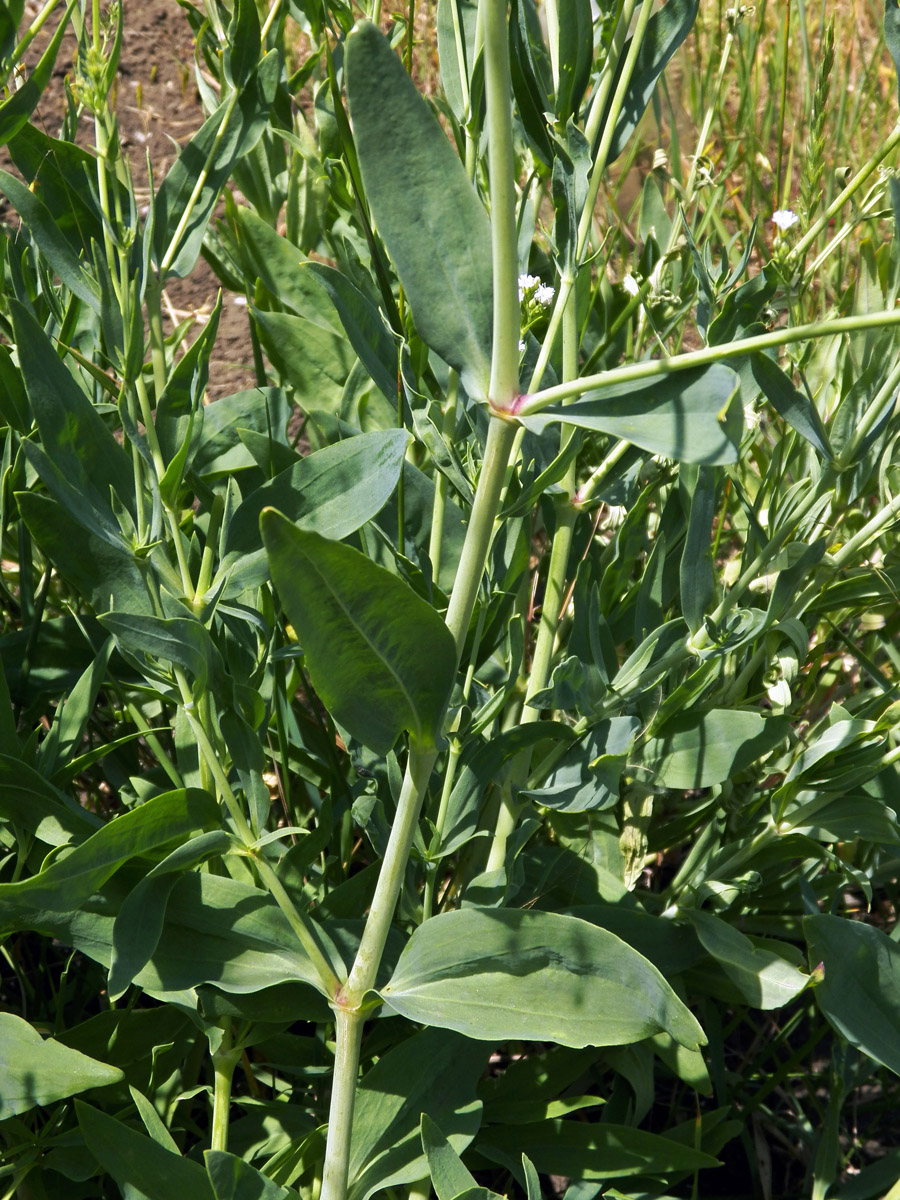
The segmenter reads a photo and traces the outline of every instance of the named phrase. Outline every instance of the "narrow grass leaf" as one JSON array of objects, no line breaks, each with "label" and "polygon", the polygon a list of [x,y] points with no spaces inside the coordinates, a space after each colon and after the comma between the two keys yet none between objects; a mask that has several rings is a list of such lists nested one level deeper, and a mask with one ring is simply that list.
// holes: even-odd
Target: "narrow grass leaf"
[{"label": "narrow grass leaf", "polygon": [[565,422],[626,440],[648,451],[679,461],[712,464],[735,463],[743,424],[742,410],[739,401],[739,379],[733,371],[719,363],[709,368],[670,374],[662,378],[636,383],[625,392],[612,388],[591,390],[570,405],[551,405],[521,420],[527,428],[540,435],[551,422]]},{"label": "narrow grass leaf", "polygon": [[388,985],[380,993],[390,1007],[410,1019],[460,1031],[473,1038],[544,1040],[574,1047],[629,1044],[666,1030],[681,1044],[693,1049],[706,1041],[699,1025],[653,965],[610,932],[573,917],[534,910],[487,910],[463,909],[428,920],[414,932]]},{"label": "narrow grass leaf", "polygon": [[352,548],[300,529],[274,510],[268,509],[261,516],[262,534],[276,588],[304,651],[312,683],[327,709],[359,741],[382,754],[389,752],[403,729],[422,747],[434,746],[440,735],[443,717],[457,670],[454,640],[438,614],[405,583]]},{"label": "narrow grass leaf", "polygon": [[0,1077],[3,1081],[0,1090],[0,1121],[25,1112],[39,1105],[44,1106],[94,1087],[101,1087],[120,1082],[124,1077],[121,1069],[95,1060],[52,1039],[46,1039],[26,1021],[10,1013],[0,1013]]},{"label": "narrow grass leaf", "polygon": [[418,330],[425,342],[461,374],[464,385],[472,397],[485,400],[489,383],[493,309],[491,240],[489,219],[448,139],[388,42],[374,24],[361,21],[346,42],[347,89],[354,136],[367,197],[378,229],[396,266]]}]

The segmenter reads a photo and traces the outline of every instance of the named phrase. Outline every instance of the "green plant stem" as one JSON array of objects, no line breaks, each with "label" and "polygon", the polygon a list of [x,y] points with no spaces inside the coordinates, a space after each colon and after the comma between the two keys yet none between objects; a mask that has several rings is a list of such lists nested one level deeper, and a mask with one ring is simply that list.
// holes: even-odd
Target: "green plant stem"
[{"label": "green plant stem", "polygon": [[260,853],[252,855],[252,860],[261,880],[263,881],[287,919],[311,962],[319,978],[323,990],[326,996],[333,998],[340,992],[343,985],[324,951],[320,945],[313,926],[299,911],[281,882],[271,864]]},{"label": "green plant stem", "polygon": [[[451,736],[438,811],[435,823],[435,840],[439,844],[443,831],[463,743],[456,736]],[[423,920],[428,920],[433,914],[434,896],[437,874],[437,863],[429,863],[430,869],[426,879],[423,897]]]},{"label": "green plant stem", "polygon": [[219,1049],[212,1054],[214,1078],[212,1124],[210,1139],[210,1149],[226,1151],[228,1142],[229,1120],[233,1075],[241,1054],[240,1049],[234,1047],[232,1030],[229,1022],[225,1027]]},{"label": "green plant stem", "polygon": [[900,143],[900,122],[891,133],[832,202],[825,211],[811,226],[793,249],[793,255],[798,261],[844,205],[860,188],[871,175]]},{"label": "green plant stem", "polygon": [[[366,992],[373,988],[396,907],[427,783],[438,754],[435,748],[422,749],[412,742],[401,794],[359,950],[349,976],[336,1001],[336,1061],[321,1200],[345,1200],[349,1167],[350,1139]],[[484,50],[490,180],[494,309],[490,397],[493,407],[507,411],[518,391],[518,347],[519,321],[514,166],[506,0],[481,0],[485,41]],[[485,564],[517,427],[503,417],[491,416],[481,472],[446,620],[457,646],[457,661],[461,656]]]},{"label": "green plant stem", "polygon": [[516,406],[515,416],[522,417],[537,413],[555,402],[581,395],[590,390],[627,384],[637,380],[658,377],[782,346],[795,342],[875,328],[879,329],[900,324],[900,308],[816,322],[778,330],[748,338],[674,356],[666,359],[635,362],[548,388],[526,397]]},{"label": "green plant stem", "polygon": [[211,165],[214,161],[220,145],[229,125],[237,103],[239,93],[235,88],[228,97],[226,109],[207,156],[178,224],[173,234],[168,247],[159,265],[159,278],[163,280],[177,255],[180,241],[191,219],[194,209],[205,186]]},{"label": "green plant stem", "polygon": [[329,1112],[328,1134],[320,1200],[343,1200],[347,1191],[353,1114],[364,1020],[362,1013],[346,1009],[337,1009],[336,1016],[335,1066]]},{"label": "green plant stem", "polygon": [[13,65],[21,61],[28,48],[61,0],[47,0],[47,2],[32,22],[21,41],[17,44],[12,53],[9,60]]},{"label": "green plant stem", "polygon": [[[444,521],[449,481],[443,472],[438,471],[435,486],[435,492],[428,550],[433,580],[436,584],[441,570]],[[449,379],[447,404],[444,414],[442,432],[445,439],[448,443],[452,441],[456,420],[456,410],[458,398],[459,377],[457,372],[451,369]]]}]

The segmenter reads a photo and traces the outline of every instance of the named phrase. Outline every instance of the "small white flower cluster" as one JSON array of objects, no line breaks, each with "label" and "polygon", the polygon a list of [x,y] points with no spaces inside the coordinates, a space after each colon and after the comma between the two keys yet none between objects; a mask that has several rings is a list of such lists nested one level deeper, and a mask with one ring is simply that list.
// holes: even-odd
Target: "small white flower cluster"
[{"label": "small white flower cluster", "polygon": [[544,284],[538,276],[527,274],[521,274],[518,278],[518,293],[520,303],[527,301],[534,301],[543,308],[548,307],[552,302],[555,292],[554,288]]},{"label": "small white flower cluster", "polygon": [[785,232],[791,228],[799,222],[799,216],[790,209],[776,210],[772,215],[772,222],[781,233]]}]

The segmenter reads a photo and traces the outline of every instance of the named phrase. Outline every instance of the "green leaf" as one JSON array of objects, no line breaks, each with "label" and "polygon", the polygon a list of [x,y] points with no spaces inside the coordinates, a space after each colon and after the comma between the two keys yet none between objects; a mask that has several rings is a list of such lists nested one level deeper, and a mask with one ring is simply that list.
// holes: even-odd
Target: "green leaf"
[{"label": "green leaf", "polygon": [[228,43],[224,53],[223,62],[224,72],[227,80],[233,87],[242,87],[247,81],[256,67],[260,57],[261,41],[261,32],[258,12],[255,0],[235,0],[227,34]]},{"label": "green leaf", "polygon": [[398,395],[399,352],[389,329],[378,310],[348,278],[337,270],[322,263],[310,262],[303,268],[312,274],[326,292],[335,308],[348,339],[367,372],[389,402],[396,406]]},{"label": "green leaf", "polygon": [[216,1200],[286,1200],[299,1194],[292,1189],[282,1187],[264,1176],[253,1166],[232,1154],[224,1151],[210,1150],[203,1154],[207,1172]]},{"label": "green leaf", "polygon": [[275,387],[257,387],[224,397],[205,407],[200,443],[192,464],[192,472],[207,480],[245,470],[256,469],[255,460],[241,440],[240,430],[256,432],[278,446],[287,446],[286,428],[292,412],[292,408],[283,389]]},{"label": "green leaf", "polygon": [[829,443],[827,432],[817,410],[808,397],[795,388],[787,374],[766,354],[758,353],[751,356],[749,361],[753,377],[768,401],[784,420],[803,437],[828,461],[833,461],[834,454]]},{"label": "green leaf", "polygon": [[[705,615],[715,599],[715,580],[712,558],[712,526],[716,511],[717,473],[708,467],[701,467],[691,472],[690,468],[685,468],[680,480],[690,498],[688,527],[680,563],[680,583],[683,614],[691,632],[695,633],[702,627]],[[689,475],[693,476],[689,482],[694,486],[688,486]]]},{"label": "green leaf", "polygon": [[823,964],[824,978],[815,986],[814,995],[819,1008],[837,1032],[854,1046],[895,1073],[900,1075],[900,1041],[897,1036],[900,1016],[900,946],[879,929],[861,922],[823,914],[803,918],[803,925],[808,947],[810,964]]},{"label": "green leaf", "polygon": [[61,846],[86,839],[101,826],[100,819],[55,789],[46,779],[16,756],[0,755],[0,816],[33,836],[46,845]]},{"label": "green leaf", "polygon": [[313,321],[286,313],[266,312],[254,307],[252,312],[264,349],[281,376],[281,382],[295,390],[299,402],[304,409],[320,408],[335,412],[339,407],[341,396],[355,356],[343,332],[338,333]]},{"label": "green leaf", "polygon": [[456,1151],[433,1120],[424,1112],[421,1119],[421,1136],[422,1144],[428,1163],[428,1168],[433,1186],[439,1200],[452,1200],[461,1193],[477,1186],[477,1182],[464,1165]]},{"label": "green leaf", "polygon": [[543,1174],[561,1175],[581,1180],[597,1180],[639,1175],[657,1176],[718,1166],[717,1159],[667,1138],[630,1127],[608,1124],[555,1119],[534,1125],[506,1127],[492,1125],[478,1138],[477,1149],[487,1157],[516,1171],[520,1168],[522,1147],[526,1146],[535,1168]]},{"label": "green leaf", "polygon": [[117,1083],[125,1077],[120,1069],[95,1060],[52,1039],[45,1039],[26,1021],[10,1013],[2,1012],[0,1016],[0,1077],[3,1081],[0,1090],[0,1120],[26,1112],[38,1105],[44,1106],[88,1089]]},{"label": "green leaf", "polygon": [[89,1150],[122,1190],[129,1188],[148,1200],[169,1200],[179,1195],[196,1200],[216,1200],[206,1173],[199,1164],[170,1151],[155,1141],[112,1117],[77,1100],[75,1104],[79,1126]]},{"label": "green leaf", "polygon": [[665,1030],[680,1043],[693,1049],[706,1041],[700,1027],[654,966],[613,934],[573,917],[531,910],[462,910],[434,917],[415,930],[388,985],[380,990],[383,999],[395,1010],[410,1019],[457,1030],[472,1038],[546,1040],[573,1047],[628,1044]]},{"label": "green leaf", "polygon": [[448,139],[391,47],[375,25],[361,21],[348,39],[346,50],[347,88],[355,141],[366,193],[377,227],[396,266],[418,330],[424,341],[461,374],[464,386],[472,397],[485,400],[489,384],[493,309],[491,237],[488,217]]},{"label": "green leaf", "polygon": [[403,429],[393,429],[362,434],[309,454],[254,492],[239,506],[229,526],[222,572],[232,570],[231,590],[257,586],[268,578],[268,567],[260,536],[259,517],[265,507],[275,507],[300,528],[337,541],[347,537],[378,514],[396,489],[410,437]]},{"label": "green leaf", "polygon": [[78,4],[78,0],[70,0],[68,5],[45,51],[29,76],[21,86],[12,90],[11,94],[0,106],[0,145],[6,144],[27,121],[51,80],[54,64],[67,29],[70,16]]},{"label": "green leaf", "polygon": [[[747,1003],[761,1009],[779,1008],[800,993],[809,984],[809,978],[782,954],[760,942],[755,943],[721,918],[699,910],[692,910],[687,914],[705,948],[738,987]],[[783,944],[769,941],[772,947]]]},{"label": "green leaf", "polygon": [[66,287],[99,314],[100,308],[99,287],[90,274],[84,262],[80,260],[61,231],[55,215],[45,205],[42,200],[21,181],[4,170],[0,170],[0,189],[16,210],[25,226],[39,247],[41,253]]},{"label": "green leaf", "polygon": [[85,528],[84,524],[73,518],[62,503],[37,493],[16,493],[16,500],[26,526],[50,562],[81,596],[88,600],[95,611],[102,612],[111,607],[133,613],[150,612],[152,607],[146,583],[137,559],[126,547],[123,539],[117,546],[108,538]]},{"label": "green leaf", "polygon": [[704,788],[730,779],[776,747],[788,734],[787,720],[779,717],[764,717],[758,712],[728,709],[714,709],[704,713],[688,713],[667,722],[660,736],[649,739],[640,750],[634,764],[662,786],[675,789]]},{"label": "green leaf", "polygon": [[[607,159],[609,165],[619,156],[647,108],[659,77],[671,58],[690,32],[698,12],[699,0],[668,0],[665,4],[650,17],[641,42],[621,111],[617,120]],[[620,62],[624,63],[631,45],[630,38],[623,50]]]},{"label": "green leaf", "polygon": [[169,897],[181,874],[196,865],[225,853],[232,843],[231,835],[224,830],[213,830],[195,837],[178,847],[144,877],[126,898],[115,920],[112,936],[112,946],[108,990],[112,999],[118,999],[155,953],[162,931]]},{"label": "green leaf", "polygon": [[58,911],[75,910],[95,892],[130,858],[148,853],[198,828],[220,825],[218,805],[207,793],[194,789],[180,789],[159,796],[107,823],[84,842],[31,878],[14,883],[0,884],[0,900],[26,906],[34,910],[45,909]]},{"label": "green leaf", "polygon": [[883,29],[884,33],[885,43],[892,57],[898,78],[898,94],[900,94],[900,6],[896,0],[885,0]]},{"label": "green leaf", "polygon": [[[118,444],[89,399],[59,358],[52,343],[28,309],[17,300],[9,299],[18,358],[33,415],[41,435],[41,444],[53,466],[64,478],[75,497],[82,496],[98,515],[109,514],[107,524],[118,533],[118,526],[111,514],[110,491],[127,507],[133,507],[134,487],[131,464],[123,448]],[[71,498],[68,493],[56,497],[64,504]],[[50,487],[54,481],[48,478],[46,482]]]},{"label": "green leaf", "polygon": [[224,665],[208,630],[197,619],[186,617],[162,618],[155,616],[110,612],[97,617],[102,627],[112,634],[121,652],[136,662],[143,669],[147,656],[169,665],[183,668],[191,682],[195,695],[199,695],[206,687],[208,680],[224,675]]},{"label": "green leaf", "polygon": [[[158,267],[168,258],[168,274],[184,278],[195,266],[206,229],[222,188],[240,159],[252,150],[265,129],[283,67],[279,54],[270,50],[236,96],[230,92],[184,147],[163,181],[155,200],[153,218],[153,255]],[[199,184],[199,190],[187,220],[182,224],[192,196]]]},{"label": "green leaf", "polygon": [[578,111],[589,81],[593,55],[593,26],[590,0],[570,0],[558,7],[559,35],[558,55],[559,67],[559,83],[556,100],[555,111],[558,121],[563,124]]},{"label": "green leaf", "polygon": [[423,748],[436,745],[456,673],[456,652],[453,638],[436,612],[402,581],[354,549],[295,527],[282,515],[268,508],[261,516],[261,529],[275,585],[304,651],[313,685],[329,712],[359,740],[382,755],[391,749],[403,729]]},{"label": "green leaf", "polygon": [[522,417],[522,424],[539,435],[552,422],[566,422],[626,440],[648,451],[680,461],[710,464],[735,463],[743,424],[738,375],[720,363],[708,368],[674,373],[655,379],[636,382],[625,393],[615,387],[592,390],[570,405],[552,405],[533,415]]},{"label": "green leaf", "polygon": [[366,1200],[375,1190],[416,1181],[427,1174],[427,1163],[419,1132],[423,1113],[441,1125],[453,1150],[460,1154],[469,1144],[480,1126],[482,1105],[476,1098],[476,1084],[486,1065],[489,1048],[441,1029],[426,1029],[399,1043],[376,1063],[359,1084],[354,1111],[351,1146],[349,1200]]},{"label": "green leaf", "polygon": [[[477,16],[477,0],[438,0],[436,23],[436,31],[441,80],[445,97],[455,117],[461,122],[468,119],[463,95],[469,93],[475,49]],[[453,8],[457,10],[462,41],[462,64],[455,34]],[[464,76],[466,81],[464,93],[462,80]]]}]

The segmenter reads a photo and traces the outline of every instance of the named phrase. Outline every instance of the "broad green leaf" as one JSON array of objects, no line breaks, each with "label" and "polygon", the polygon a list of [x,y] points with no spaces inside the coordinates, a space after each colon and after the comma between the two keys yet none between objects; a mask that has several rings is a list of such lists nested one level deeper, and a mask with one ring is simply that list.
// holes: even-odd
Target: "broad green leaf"
[{"label": "broad green leaf", "polygon": [[61,846],[85,839],[103,825],[99,818],[56,789],[41,775],[18,757],[2,754],[0,758],[0,816],[49,846]]},{"label": "broad green leaf", "polygon": [[900,1024],[900,945],[878,928],[858,921],[823,914],[803,918],[810,965],[822,964],[825,977],[815,986],[814,993],[818,1006],[837,1032],[851,1044],[895,1073],[900,1075],[900,1040],[896,1034]]},{"label": "broad green leaf", "polygon": [[452,1200],[462,1192],[478,1186],[477,1182],[464,1165],[456,1151],[437,1125],[427,1114],[423,1112],[421,1120],[421,1140],[428,1164],[428,1169],[434,1189],[439,1200]]},{"label": "broad green leaf", "polygon": [[347,337],[367,372],[389,402],[396,406],[398,394],[399,351],[389,329],[377,309],[347,277],[337,270],[324,264],[309,261],[303,269],[311,273],[328,295],[338,314]]},{"label": "broad green leaf", "polygon": [[715,580],[712,558],[712,527],[716,509],[717,474],[709,466],[693,469],[684,468],[685,476],[681,483],[685,485],[689,474],[694,475],[685,489],[689,494],[690,507],[687,531],[680,563],[680,584],[683,616],[693,634],[702,627],[705,615],[715,599]]},{"label": "broad green leaf", "polygon": [[216,1200],[288,1200],[299,1195],[294,1190],[282,1187],[264,1176],[254,1167],[233,1154],[217,1150],[207,1150],[204,1155],[207,1172]]},{"label": "broad green leaf", "polygon": [[23,904],[34,910],[46,909],[58,911],[75,910],[107,881],[119,867],[133,857],[146,854],[197,829],[220,825],[218,805],[206,792],[190,789],[168,792],[108,822],[84,842],[31,878],[14,883],[0,884],[0,903]]},{"label": "broad green leaf", "polygon": [[169,665],[183,668],[190,680],[196,696],[204,690],[209,680],[223,676],[225,666],[208,630],[198,620],[187,617],[160,618],[155,616],[110,612],[97,617],[103,628],[113,635],[121,652],[131,658],[143,669],[147,657]]},{"label": "broad green leaf", "polygon": [[834,458],[826,430],[815,406],[809,398],[795,388],[787,374],[766,354],[758,353],[751,356],[749,361],[753,377],[766,398],[779,415],[802,436],[829,462]]},{"label": "broad green leaf", "polygon": [[263,508],[275,507],[300,528],[337,541],[345,538],[377,515],[397,487],[410,437],[405,430],[393,429],[362,434],[309,454],[254,492],[239,506],[229,526],[222,572],[231,571],[231,590],[257,586],[268,578],[269,570],[260,534],[259,518]]},{"label": "broad green leaf", "polygon": [[702,944],[740,990],[746,1002],[760,1009],[779,1008],[800,993],[809,984],[809,977],[784,956],[760,943],[755,943],[718,916],[694,909],[688,914]]},{"label": "broad green leaf", "polygon": [[[95,409],[91,401],[60,360],[51,341],[25,306],[12,298],[9,302],[18,358],[33,415],[39,429],[43,448],[56,470],[64,476],[70,487],[87,498],[91,507],[101,514],[110,513],[109,522],[113,521],[110,508],[110,490],[114,492],[127,508],[133,505],[134,487],[131,463]],[[57,496],[63,503],[68,498]]]},{"label": "broad green leaf", "polygon": [[538,413],[522,418],[522,424],[539,435],[552,422],[565,422],[626,440],[652,453],[680,461],[711,464],[735,463],[743,424],[738,376],[728,367],[717,364],[708,368],[672,373],[656,379],[637,381],[624,392],[615,388],[595,389],[569,405],[550,405]]},{"label": "broad green leaf", "polygon": [[21,181],[4,170],[0,170],[0,190],[8,198],[49,263],[62,282],[74,294],[99,313],[100,309],[100,297],[97,283],[91,276],[84,261],[80,260],[59,228],[55,216],[35,193]]},{"label": "broad green leaf", "polygon": [[576,918],[534,910],[487,910],[464,909],[434,917],[415,930],[382,997],[395,1010],[410,1019],[457,1030],[472,1038],[544,1040],[572,1046],[628,1044],[665,1030],[681,1044],[693,1049],[706,1042],[701,1028],[655,967],[613,934]]},{"label": "broad green leaf", "polygon": [[235,0],[227,32],[228,43],[223,56],[223,66],[226,79],[233,87],[243,87],[256,67],[260,57],[261,35],[259,16],[255,0]]},{"label": "broad green leaf", "polygon": [[557,120],[562,124],[578,112],[589,80],[593,56],[593,26],[590,0],[569,0],[558,7],[558,46],[559,80],[555,109]]},{"label": "broad green leaf", "polygon": [[257,387],[224,397],[205,407],[201,441],[192,464],[192,471],[206,480],[255,468],[255,460],[241,440],[240,430],[250,431],[260,434],[280,446],[287,446],[286,429],[293,410],[283,389],[275,387]]},{"label": "broad green leaf", "polygon": [[122,904],[114,925],[108,991],[113,1000],[122,995],[134,978],[154,954],[162,931],[168,899],[181,874],[196,865],[225,853],[231,844],[231,835],[222,829],[200,834],[178,847],[142,879]]},{"label": "broad green leaf", "polygon": [[88,1105],[75,1101],[78,1122],[88,1148],[103,1168],[115,1181],[123,1192],[129,1187],[148,1200],[172,1200],[173,1195],[195,1200],[216,1200],[206,1173],[199,1164],[168,1150],[155,1141],[120,1121]]},{"label": "broad green leaf", "polygon": [[[222,188],[239,160],[251,150],[264,131],[283,68],[278,52],[270,51],[237,94],[230,93],[185,145],[163,181],[155,200],[153,218],[153,256],[159,268],[167,261],[167,274],[184,278],[195,265],[206,229]],[[188,204],[199,183],[199,191],[191,208]]]},{"label": "broad green leaf", "polygon": [[493,308],[491,241],[489,219],[448,139],[392,49],[375,24],[360,22],[346,45],[347,87],[353,131],[367,198],[377,227],[396,266],[418,330],[425,342],[461,374],[464,385],[473,398],[486,399],[489,382]]},{"label": "broad green leaf", "polygon": [[436,745],[456,671],[456,653],[453,638],[436,612],[401,580],[375,564],[353,548],[299,529],[271,508],[261,515],[261,529],[276,588],[304,651],[313,686],[330,713],[359,740],[382,755],[391,749],[403,729],[423,748]]},{"label": "broad green leaf", "polygon": [[313,321],[288,313],[266,312],[254,307],[252,313],[265,351],[281,377],[281,382],[295,391],[299,402],[304,409],[321,408],[331,412],[338,409],[345,384],[356,357],[343,332],[336,332]]},{"label": "broad green leaf", "polygon": [[124,1075],[120,1069],[95,1060],[52,1039],[45,1039],[26,1021],[10,1013],[2,1012],[0,1019],[0,1120],[26,1112],[38,1105],[44,1106],[91,1088],[106,1086],[121,1081]]},{"label": "broad green leaf", "polygon": [[[660,75],[693,26],[699,7],[699,0],[666,0],[662,7],[650,17],[639,48],[632,75],[616,125],[607,159],[610,164],[619,156],[647,108]],[[620,62],[624,62],[631,45],[630,39],[624,49]]]},{"label": "broad green leaf", "polygon": [[620,1176],[663,1176],[678,1172],[688,1172],[720,1165],[715,1158],[667,1138],[626,1126],[556,1119],[529,1126],[491,1126],[478,1137],[477,1149],[487,1157],[516,1171],[520,1168],[522,1147],[527,1147],[529,1156],[537,1170],[544,1174],[562,1175],[581,1180],[614,1178]]},{"label": "broad green leaf", "polygon": [[28,529],[49,560],[59,572],[92,607],[98,613],[110,608],[131,613],[151,613],[152,605],[146,583],[137,559],[126,547],[124,540],[117,545],[107,537],[91,531],[71,516],[64,505],[45,495],[24,492],[15,494],[20,512]]},{"label": "broad green leaf", "polygon": [[636,756],[634,766],[664,787],[678,789],[703,788],[732,778],[772,750],[788,735],[788,722],[782,717],[764,717],[758,712],[735,709],[714,709],[704,713],[689,713],[668,721],[659,737],[649,739]]},{"label": "broad green leaf", "polygon": [[476,1134],[481,1122],[481,1103],[476,1100],[476,1084],[486,1065],[490,1048],[441,1029],[426,1029],[396,1045],[371,1068],[358,1087],[354,1111],[351,1147],[349,1200],[366,1200],[375,1190],[415,1181],[427,1174],[427,1163],[419,1131],[423,1112],[443,1128],[453,1150],[461,1154]]}]

